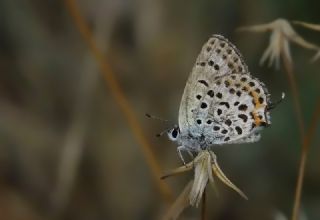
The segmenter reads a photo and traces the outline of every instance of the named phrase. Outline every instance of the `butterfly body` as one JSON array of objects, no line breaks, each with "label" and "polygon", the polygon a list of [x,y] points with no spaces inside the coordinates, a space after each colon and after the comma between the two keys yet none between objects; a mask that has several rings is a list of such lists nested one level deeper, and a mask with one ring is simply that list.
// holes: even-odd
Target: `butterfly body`
[{"label": "butterfly body", "polygon": [[201,150],[208,149],[212,146],[225,144],[254,142],[259,140],[260,136],[259,131],[264,127],[271,123],[268,108],[269,102],[269,94],[264,84],[250,75],[248,68],[244,62],[240,53],[235,46],[222,36],[218,35],[213,35],[203,47],[198,57],[186,84],[179,108],[179,126],[169,131],[169,138],[179,143],[178,151],[184,150],[197,152]]}]

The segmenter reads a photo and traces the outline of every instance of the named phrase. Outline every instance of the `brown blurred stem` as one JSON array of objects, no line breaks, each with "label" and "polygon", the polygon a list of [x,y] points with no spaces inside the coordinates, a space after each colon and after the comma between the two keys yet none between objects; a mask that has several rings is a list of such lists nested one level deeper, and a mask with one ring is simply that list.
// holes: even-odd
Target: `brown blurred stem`
[{"label": "brown blurred stem", "polygon": [[293,66],[290,60],[286,56],[282,55],[283,65],[284,63],[285,72],[287,76],[290,86],[291,91],[292,93],[294,104],[295,113],[297,118],[299,129],[300,134],[301,142],[303,141],[304,133],[305,133],[304,122],[302,115],[301,105],[300,103],[299,94],[295,78],[293,71]]},{"label": "brown blurred stem", "polygon": [[292,213],[292,220],[296,220],[298,219],[301,203],[301,197],[304,177],[306,164],[309,148],[310,143],[313,138],[315,132],[316,126],[320,116],[320,99],[318,99],[316,109],[313,115],[311,125],[306,134],[305,131],[305,127],[303,118],[302,113],[298,90],[294,74],[293,73],[293,67],[292,63],[288,58],[288,57],[283,55],[282,58],[285,70],[290,86],[294,102],[294,107],[299,126],[301,146],[301,150],[299,166],[296,187],[295,192],[295,196]]},{"label": "brown blurred stem", "polygon": [[205,220],[207,219],[206,216],[207,216],[206,211],[207,213],[206,206],[206,190],[205,188],[202,196],[201,212],[201,220]]},{"label": "brown blurred stem", "polygon": [[295,194],[294,204],[292,214],[292,220],[297,220],[299,215],[301,199],[302,188],[303,186],[303,181],[305,170],[306,162],[310,144],[315,134],[318,122],[320,118],[320,97],[318,97],[317,104],[316,108],[314,112],[311,120],[311,124],[305,136],[304,135],[303,143],[301,151],[301,155],[299,168],[298,175],[297,184]]},{"label": "brown blurred stem", "polygon": [[292,220],[297,220],[297,216],[299,215],[299,211],[301,202],[301,195],[305,170],[306,161],[308,152],[308,150],[305,146],[305,139],[304,122],[303,120],[301,107],[300,103],[299,94],[296,82],[295,77],[293,73],[293,66],[289,59],[285,56],[281,56],[283,61],[285,72],[287,76],[292,94],[294,103],[294,107],[299,129],[301,145],[302,146],[301,150],[298,174],[295,192],[295,196],[292,214]]},{"label": "brown blurred stem", "polygon": [[161,193],[166,201],[172,201],[172,195],[170,187],[163,181],[158,178],[161,176],[161,171],[159,163],[158,163],[154,154],[151,149],[150,145],[145,136],[141,126],[135,115],[135,114],[131,106],[123,92],[112,70],[109,65],[105,56],[99,49],[93,39],[93,36],[86,22],[81,13],[75,0],[65,0],[66,7],[68,12],[73,20],[74,24],[84,39],[85,42],[89,48],[97,62],[98,63],[104,78],[105,82],[110,90],[111,93],[123,114],[134,136],[139,144],[147,162],[151,170],[152,175],[155,182]]}]

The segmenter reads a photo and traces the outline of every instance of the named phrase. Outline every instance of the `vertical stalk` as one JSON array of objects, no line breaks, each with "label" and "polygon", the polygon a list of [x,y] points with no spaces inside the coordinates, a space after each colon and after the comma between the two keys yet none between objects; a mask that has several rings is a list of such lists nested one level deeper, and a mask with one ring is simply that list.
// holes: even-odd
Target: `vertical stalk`
[{"label": "vertical stalk", "polygon": [[320,97],[318,97],[316,109],[315,110],[312,117],[311,124],[305,137],[304,137],[301,154],[299,169],[297,183],[295,194],[294,204],[291,219],[294,220],[298,220],[299,213],[300,209],[301,197],[303,184],[303,180],[305,171],[306,162],[310,144],[315,134],[318,122],[320,118]]},{"label": "vertical stalk", "polygon": [[301,149],[300,159],[299,166],[297,181],[296,183],[295,196],[293,207],[292,216],[292,220],[297,220],[297,216],[299,215],[300,206],[301,202],[301,197],[303,182],[304,175],[305,171],[305,167],[307,158],[308,150],[305,149],[304,144],[305,131],[304,130],[304,122],[303,120],[301,106],[299,98],[299,94],[295,78],[293,71],[293,66],[290,60],[286,56],[282,54],[282,58],[286,75],[287,75],[288,80],[292,94],[294,104],[294,108],[298,124],[300,136],[300,141],[302,146]]},{"label": "vertical stalk", "polygon": [[167,202],[172,202],[172,193],[170,187],[165,182],[160,180],[161,172],[160,164],[158,163],[149,143],[139,122],[135,114],[116,77],[107,61],[106,56],[101,52],[96,43],[90,30],[88,25],[83,17],[75,0],[65,0],[66,9],[72,18],[75,26],[77,28],[95,59],[100,68],[104,78],[105,82],[116,102],[128,124],[131,130],[133,135],[141,148],[143,154],[148,165],[151,170],[152,176],[161,194]]},{"label": "vertical stalk", "polygon": [[293,66],[289,59],[285,56],[283,55],[281,56],[283,61],[285,72],[287,76],[292,94],[294,103],[294,108],[296,116],[298,122],[299,132],[300,130],[301,143],[303,140],[303,138],[305,134],[304,121],[302,116],[301,103],[300,105],[299,92],[297,86],[295,77],[293,71]]},{"label": "vertical stalk", "polygon": [[205,189],[202,196],[201,212],[201,220],[205,220],[207,219],[207,215],[206,202],[206,189]]}]

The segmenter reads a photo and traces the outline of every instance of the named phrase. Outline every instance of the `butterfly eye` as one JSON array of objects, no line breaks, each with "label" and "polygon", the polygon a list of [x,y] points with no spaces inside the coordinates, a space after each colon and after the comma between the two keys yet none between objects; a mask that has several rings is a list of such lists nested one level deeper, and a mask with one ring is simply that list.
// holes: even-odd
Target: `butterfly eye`
[{"label": "butterfly eye", "polygon": [[168,136],[170,140],[175,141],[176,141],[179,135],[179,128],[174,128],[169,131],[168,132]]}]

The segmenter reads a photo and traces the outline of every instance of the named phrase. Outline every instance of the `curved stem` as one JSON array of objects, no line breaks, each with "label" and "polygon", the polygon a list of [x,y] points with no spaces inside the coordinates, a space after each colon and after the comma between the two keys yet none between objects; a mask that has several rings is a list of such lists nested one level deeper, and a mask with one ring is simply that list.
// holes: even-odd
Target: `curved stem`
[{"label": "curved stem", "polygon": [[297,184],[295,194],[294,204],[292,214],[292,220],[296,220],[298,219],[300,207],[302,190],[303,185],[303,181],[305,170],[306,162],[310,144],[312,139],[314,137],[318,122],[320,119],[320,96],[317,101],[317,105],[315,110],[313,114],[311,124],[305,137],[304,138],[302,148],[299,168],[298,175]]},{"label": "curved stem", "polygon": [[164,198],[168,201],[172,201],[172,195],[171,190],[168,185],[164,182],[160,180],[161,172],[160,166],[156,159],[155,155],[151,149],[150,145],[145,136],[141,126],[135,115],[135,114],[129,102],[123,92],[114,74],[109,65],[105,56],[99,49],[88,26],[79,9],[75,0],[65,0],[66,7],[73,20],[74,24],[82,36],[89,49],[92,53],[102,72],[105,82],[109,89],[116,102],[123,114],[135,138],[139,144],[147,162],[151,170],[152,175],[155,182]]},{"label": "curved stem", "polygon": [[293,71],[293,67],[291,62],[290,61],[286,56],[282,55],[283,65],[284,63],[285,72],[287,76],[292,94],[294,103],[294,107],[298,123],[300,133],[301,143],[305,134],[304,121],[302,115],[301,105],[300,103],[299,94],[295,78]]}]

